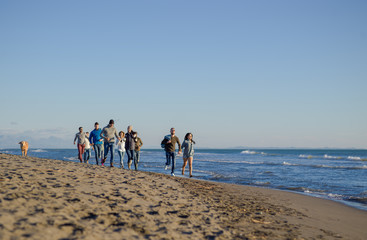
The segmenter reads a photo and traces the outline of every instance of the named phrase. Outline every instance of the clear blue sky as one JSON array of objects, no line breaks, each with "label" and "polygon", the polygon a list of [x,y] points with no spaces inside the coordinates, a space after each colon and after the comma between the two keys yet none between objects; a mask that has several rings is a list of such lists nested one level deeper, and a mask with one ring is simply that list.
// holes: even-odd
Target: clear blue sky
[{"label": "clear blue sky", "polygon": [[181,140],[186,132],[193,132],[198,147],[300,147],[367,148],[367,1],[247,1],[243,0],[225,1],[202,0],[188,1],[23,1],[1,0],[0,5],[0,107],[0,148],[18,147],[17,142],[24,139],[30,141],[31,147],[58,147],[73,148],[73,138],[80,125],[90,132],[96,120],[104,127],[110,118],[115,119],[117,130],[125,130],[130,123],[138,131],[146,147],[158,147],[164,135],[174,126]]}]

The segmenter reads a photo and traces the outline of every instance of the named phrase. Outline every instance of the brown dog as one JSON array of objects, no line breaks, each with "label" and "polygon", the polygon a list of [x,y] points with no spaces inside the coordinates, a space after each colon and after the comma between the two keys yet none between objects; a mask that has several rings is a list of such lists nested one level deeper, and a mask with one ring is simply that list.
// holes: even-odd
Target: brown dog
[{"label": "brown dog", "polygon": [[24,141],[20,141],[22,142],[19,142],[22,154],[22,156],[26,156],[25,157],[27,156],[28,148],[28,142]]}]

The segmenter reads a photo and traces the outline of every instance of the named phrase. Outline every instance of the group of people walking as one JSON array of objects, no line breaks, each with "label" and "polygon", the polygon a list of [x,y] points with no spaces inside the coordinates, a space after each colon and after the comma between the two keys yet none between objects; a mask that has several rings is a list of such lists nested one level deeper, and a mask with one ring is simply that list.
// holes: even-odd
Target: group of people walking
[{"label": "group of people walking", "polygon": [[[94,149],[95,153],[96,164],[99,165],[99,160],[103,167],[110,151],[110,166],[113,167],[115,146],[117,146],[121,168],[124,168],[123,159],[126,153],[128,157],[127,158],[128,169],[131,169],[132,162],[134,164],[135,170],[138,170],[138,164],[140,160],[140,150],[143,145],[142,140],[138,137],[138,133],[132,130],[132,126],[128,126],[126,134],[121,130],[118,134],[114,124],[114,120],[111,119],[108,125],[102,129],[99,126],[98,122],[95,123],[94,128],[91,132],[84,132],[82,127],[79,128],[79,132],[75,134],[74,142],[74,146],[77,141],[78,155],[78,159],[82,162],[88,163],[92,147]],[[176,143],[178,146],[178,154],[181,154],[183,148],[183,158],[182,175],[184,175],[186,165],[189,164],[189,173],[192,178],[192,165],[194,153],[193,145],[195,142],[191,133],[187,133],[181,146],[179,139],[175,134],[175,128],[170,128],[170,134],[165,136],[161,143],[161,147],[166,151],[166,158],[165,169],[167,170],[171,164],[171,175],[174,176],[176,160]]]},{"label": "group of people walking", "polygon": [[113,167],[115,146],[117,145],[117,149],[119,154],[120,160],[120,167],[124,169],[123,160],[126,152],[128,159],[128,169],[130,169],[133,162],[136,170],[138,170],[138,165],[140,158],[140,150],[143,144],[142,140],[138,137],[138,133],[132,130],[132,126],[128,126],[126,134],[121,130],[118,134],[114,124],[114,120],[110,120],[108,125],[102,129],[99,127],[99,123],[97,121],[94,126],[94,130],[89,134],[88,132],[84,133],[82,127],[79,128],[79,132],[75,135],[74,142],[75,145],[77,140],[78,154],[78,159],[83,163],[83,153],[84,155],[84,162],[87,164],[90,156],[90,148],[94,148],[95,154],[96,164],[99,165],[99,161],[103,167],[108,157],[108,153],[110,152],[110,166]]}]

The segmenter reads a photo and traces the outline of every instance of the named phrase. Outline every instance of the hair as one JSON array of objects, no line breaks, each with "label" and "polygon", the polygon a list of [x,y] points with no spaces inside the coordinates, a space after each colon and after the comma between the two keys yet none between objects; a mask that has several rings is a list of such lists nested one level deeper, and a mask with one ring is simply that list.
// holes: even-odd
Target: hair
[{"label": "hair", "polygon": [[86,132],[86,134],[89,134],[89,132]]},{"label": "hair", "polygon": [[97,122],[95,122],[95,125],[99,125],[99,123]]},{"label": "hair", "polygon": [[[190,134],[191,134],[193,138],[193,134],[191,133],[187,133],[185,136],[185,140],[190,140],[188,138]],[[195,143],[195,141],[193,139],[191,140],[194,145]]]},{"label": "hair", "polygon": [[80,130],[84,127],[79,127],[79,131]]},{"label": "hair", "polygon": [[124,135],[126,134],[122,131],[121,131],[120,130],[119,135],[121,135],[121,133]]},{"label": "hair", "polygon": [[112,118],[109,122],[109,124],[114,124],[114,120]]}]

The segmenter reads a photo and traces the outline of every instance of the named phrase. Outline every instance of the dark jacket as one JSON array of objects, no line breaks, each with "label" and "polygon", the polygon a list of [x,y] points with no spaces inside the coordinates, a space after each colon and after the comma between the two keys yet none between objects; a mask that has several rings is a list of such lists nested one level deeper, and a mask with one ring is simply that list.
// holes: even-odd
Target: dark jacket
[{"label": "dark jacket", "polygon": [[134,140],[133,134],[131,133],[126,133],[125,136],[126,140],[125,145],[125,149],[128,150],[135,150],[136,146],[136,144]]},{"label": "dark jacket", "polygon": [[177,136],[172,137],[174,138],[171,137],[171,143],[166,143],[170,140],[166,138],[162,139],[164,140],[161,142],[161,144],[165,144],[165,151],[168,152],[175,152],[175,146],[177,142],[179,149],[180,152],[181,150],[181,145],[179,140]]}]

